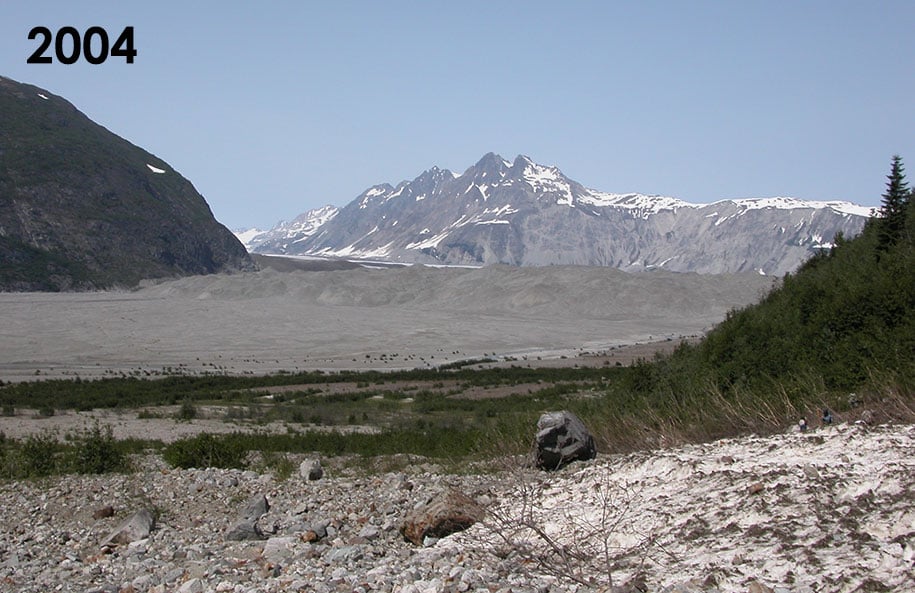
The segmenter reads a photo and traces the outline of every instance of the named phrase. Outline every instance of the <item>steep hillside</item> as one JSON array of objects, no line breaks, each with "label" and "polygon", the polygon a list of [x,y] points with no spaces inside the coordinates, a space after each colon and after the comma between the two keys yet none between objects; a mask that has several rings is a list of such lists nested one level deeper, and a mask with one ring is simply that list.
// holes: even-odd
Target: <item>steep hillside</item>
[{"label": "steep hillside", "polygon": [[[385,183],[370,188],[317,227],[309,225],[306,234],[282,225],[271,232],[277,238],[260,242],[254,249],[262,253],[298,254],[381,259],[406,262],[460,264],[560,265],[565,264],[608,266],[633,271],[659,268],[706,273],[752,272],[779,275],[795,269],[815,251],[830,247],[836,233],[852,236],[859,233],[870,210],[845,202],[812,202],[786,198],[728,200],[704,205],[691,204],[674,198],[636,194],[611,194],[589,189],[563,175],[559,168],[540,165],[520,155],[512,163],[490,152],[461,175],[435,167],[395,187]],[[300,218],[314,221],[320,213],[315,211]]]},{"label": "steep hillside", "polygon": [[888,417],[915,418],[915,205],[903,182],[897,220],[882,215],[869,221],[861,235],[851,240],[839,239],[835,247],[810,259],[794,274],[790,274],[758,304],[734,311],[696,346],[682,345],[670,358],[633,368],[628,390],[657,408],[675,409],[681,423],[698,423],[696,411],[716,409],[718,427],[750,417],[772,423],[790,419],[780,415],[804,412],[824,406],[843,411],[862,404],[868,397],[877,409],[889,408]]},{"label": "steep hillside", "polygon": [[239,241],[214,218],[210,209],[193,185],[162,160],[95,124],[67,101],[39,88],[0,77],[0,276],[0,290],[73,290],[135,285],[140,279],[252,269],[254,265]]}]

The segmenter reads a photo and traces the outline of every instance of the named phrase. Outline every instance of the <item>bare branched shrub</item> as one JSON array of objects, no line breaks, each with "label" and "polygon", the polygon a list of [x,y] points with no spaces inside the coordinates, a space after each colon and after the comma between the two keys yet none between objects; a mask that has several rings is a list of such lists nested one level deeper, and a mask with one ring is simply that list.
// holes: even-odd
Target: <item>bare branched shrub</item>
[{"label": "bare branched shrub", "polygon": [[582,478],[582,490],[575,492],[558,492],[549,474],[526,468],[517,468],[511,473],[513,486],[502,504],[490,511],[484,523],[490,534],[490,551],[502,558],[514,557],[530,572],[553,577],[563,582],[580,584],[589,587],[609,588],[624,580],[632,583],[639,579],[645,562],[660,554],[668,554],[649,528],[639,523],[636,511],[641,500],[639,486],[616,484],[608,473],[594,468],[601,475],[596,479]]}]

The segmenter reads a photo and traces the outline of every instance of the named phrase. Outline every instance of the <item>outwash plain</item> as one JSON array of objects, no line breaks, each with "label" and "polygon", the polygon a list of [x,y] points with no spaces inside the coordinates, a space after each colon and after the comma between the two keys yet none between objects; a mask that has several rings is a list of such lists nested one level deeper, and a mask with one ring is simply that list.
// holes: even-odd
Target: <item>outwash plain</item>
[{"label": "outwash plain", "polygon": [[607,268],[572,267],[518,268],[499,266],[471,269],[414,266],[323,271],[265,269],[256,273],[189,277],[146,285],[137,290],[77,293],[0,293],[3,324],[0,345],[0,380],[9,382],[54,377],[146,376],[151,373],[200,373],[255,374],[302,370],[352,370],[429,368],[460,360],[507,357],[520,363],[550,360],[570,361],[582,354],[612,353],[611,349],[639,343],[673,341],[698,334],[724,318],[728,310],[757,301],[777,280],[759,275],[707,275],[654,272],[630,274]]},{"label": "outwash plain", "polygon": [[[0,441],[22,443],[7,453],[6,468],[26,460],[39,471],[51,460],[110,465],[105,453],[119,450],[90,426],[110,428],[115,439],[149,439],[144,449],[129,452],[129,471],[30,473],[25,477],[0,476],[0,592],[163,593],[393,592],[398,593],[826,593],[912,590],[915,567],[913,489],[915,434],[911,425],[883,426],[838,414],[832,426],[811,421],[811,428],[689,444],[667,442],[661,429],[647,449],[622,453],[599,450],[596,458],[551,472],[537,470],[501,439],[488,444],[500,457],[457,461],[432,451],[449,433],[429,420],[437,411],[470,421],[494,419],[472,406],[490,403],[500,417],[515,391],[532,406],[563,401],[546,393],[560,385],[460,386],[446,375],[421,386],[385,382],[365,374],[360,384],[278,385],[266,390],[236,390],[238,402],[195,401],[191,417],[181,419],[182,405],[43,410],[4,405]],[[444,269],[416,266],[329,270],[322,264],[280,260],[256,273],[191,277],[145,285],[137,290],[82,293],[0,294],[0,380],[40,392],[34,381],[50,378],[159,377],[166,375],[261,375],[275,372],[414,369],[470,361],[468,368],[516,366],[604,367],[622,365],[702,334],[735,308],[760,300],[778,280],[758,275],[710,276],[579,267]],[[419,451],[363,457],[357,452],[268,449],[280,439],[308,442],[309,434],[343,429],[333,445],[404,419],[412,404],[439,404],[447,399],[452,405],[412,418],[413,431],[394,433],[425,444]],[[406,542],[403,527],[455,492],[483,517],[467,530]],[[252,442],[242,463],[214,467],[173,462],[182,442],[231,431],[225,443]],[[339,424],[243,415],[293,403],[307,410],[346,391],[356,395],[343,414],[363,409]],[[603,371],[572,389],[588,398]],[[457,406],[447,393],[454,388],[473,401],[471,407]],[[354,434],[365,419],[380,422],[363,434]],[[77,450],[82,438],[103,448]],[[63,391],[91,384],[61,383]],[[520,437],[530,443],[534,425]]]}]

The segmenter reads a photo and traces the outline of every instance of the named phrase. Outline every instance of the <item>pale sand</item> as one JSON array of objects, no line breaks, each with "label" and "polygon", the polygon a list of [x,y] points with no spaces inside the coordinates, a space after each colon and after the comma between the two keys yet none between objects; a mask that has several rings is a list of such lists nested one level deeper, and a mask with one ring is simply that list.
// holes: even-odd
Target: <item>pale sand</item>
[{"label": "pale sand", "polygon": [[613,269],[577,267],[519,268],[496,266],[476,270],[417,268],[282,273],[269,269],[257,273],[183,278],[132,291],[87,293],[2,293],[0,302],[0,381],[17,381],[51,377],[98,377],[112,374],[152,372],[180,368],[185,372],[267,373],[283,370],[387,369],[425,367],[489,355],[553,359],[622,345],[699,334],[721,320],[729,309],[757,301],[773,285],[774,279],[756,275],[706,276],[660,272],[626,274]]}]

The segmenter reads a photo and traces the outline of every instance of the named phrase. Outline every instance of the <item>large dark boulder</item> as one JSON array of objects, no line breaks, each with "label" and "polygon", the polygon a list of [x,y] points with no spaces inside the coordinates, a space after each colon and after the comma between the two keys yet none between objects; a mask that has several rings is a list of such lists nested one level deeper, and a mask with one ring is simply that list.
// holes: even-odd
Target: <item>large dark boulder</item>
[{"label": "large dark boulder", "polygon": [[537,467],[546,470],[555,470],[573,461],[591,459],[595,457],[596,451],[593,437],[584,424],[577,416],[567,411],[544,413],[538,421],[535,447],[535,462]]}]

